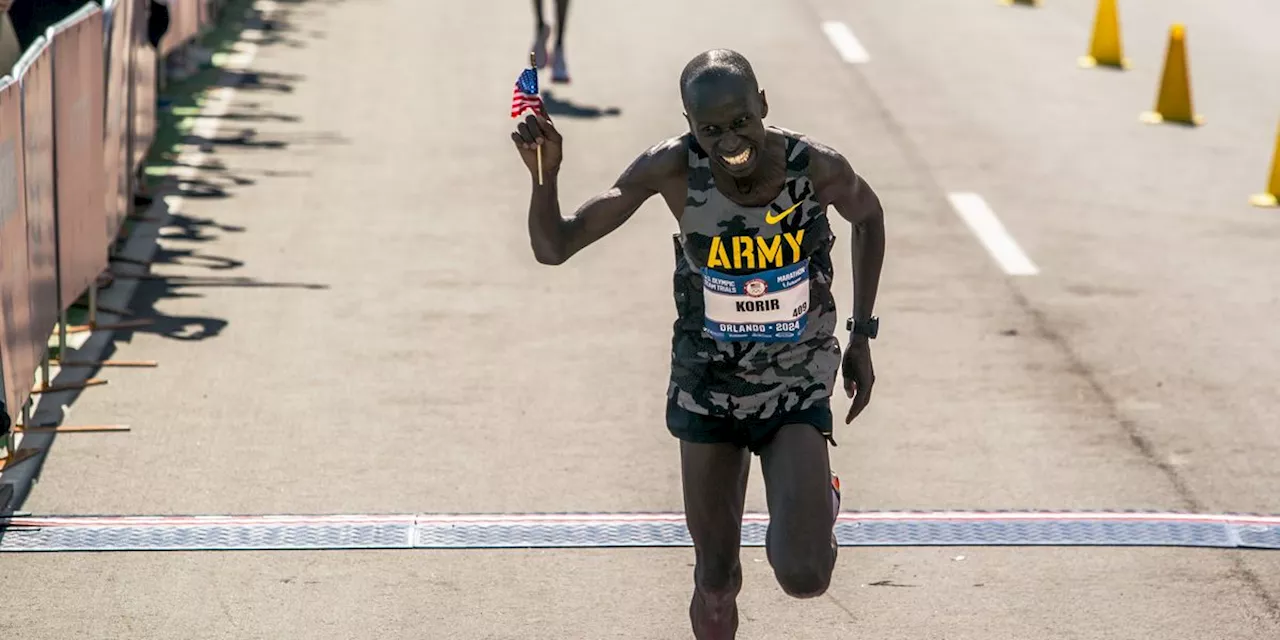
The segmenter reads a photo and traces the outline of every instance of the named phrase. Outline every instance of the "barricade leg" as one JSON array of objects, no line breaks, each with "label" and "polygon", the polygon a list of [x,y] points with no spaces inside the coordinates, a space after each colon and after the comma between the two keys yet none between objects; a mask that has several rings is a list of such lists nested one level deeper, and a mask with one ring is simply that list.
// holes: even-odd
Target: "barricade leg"
[{"label": "barricade leg", "polygon": [[[58,355],[56,361],[57,365],[62,368],[83,367],[155,367],[159,365],[156,361],[140,360],[135,361],[121,360],[109,360],[97,361],[68,359],[68,350],[66,338],[68,332],[68,328],[65,311],[60,315],[59,322]],[[99,308],[118,315],[132,315],[131,313],[108,309],[99,304]]]},{"label": "barricade leg", "polygon": [[[148,326],[153,321],[144,318],[140,319],[125,320],[120,322],[107,324],[99,323],[97,319],[97,313],[100,309],[97,298],[98,281],[95,281],[88,290],[88,316],[87,323],[82,325],[71,325],[66,328],[67,333],[75,333],[90,332],[96,330],[116,330]],[[140,277],[114,273],[111,278]],[[153,364],[139,364],[137,365],[117,365],[120,366],[157,366]]]},{"label": "barricade leg", "polygon": [[17,436],[22,430],[22,425],[29,424],[31,417],[31,409],[32,403],[29,399],[24,405],[18,416],[18,423],[13,430],[5,439],[5,456],[0,459],[0,472],[11,468],[40,454],[45,450],[32,448],[18,449]]},{"label": "barricade leg", "polygon": [[82,389],[94,386],[99,386],[107,384],[107,379],[93,378],[78,382],[66,382],[53,384],[50,375],[51,364],[50,358],[46,355],[42,362],[40,379],[39,383],[33,386],[31,390],[32,395]]}]

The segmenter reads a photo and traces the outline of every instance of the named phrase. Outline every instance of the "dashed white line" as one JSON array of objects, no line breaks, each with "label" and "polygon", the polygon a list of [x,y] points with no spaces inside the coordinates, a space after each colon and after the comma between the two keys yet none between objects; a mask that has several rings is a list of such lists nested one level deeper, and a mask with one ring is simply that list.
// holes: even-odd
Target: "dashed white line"
[{"label": "dashed white line", "polygon": [[851,64],[862,64],[870,61],[870,56],[849,27],[842,22],[834,21],[827,21],[822,24],[823,31],[841,56],[844,61]]},{"label": "dashed white line", "polygon": [[948,194],[948,198],[957,212],[1007,274],[1020,276],[1037,274],[1038,270],[1014,239],[1008,232],[982,197],[974,193],[961,192]]}]

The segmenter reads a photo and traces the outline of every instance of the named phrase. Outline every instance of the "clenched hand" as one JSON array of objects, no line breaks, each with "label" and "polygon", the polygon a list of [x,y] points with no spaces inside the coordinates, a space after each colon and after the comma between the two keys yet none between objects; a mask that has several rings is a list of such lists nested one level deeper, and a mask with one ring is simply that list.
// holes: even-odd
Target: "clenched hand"
[{"label": "clenched hand", "polygon": [[842,366],[842,370],[846,394],[853,400],[845,421],[847,425],[862,412],[870,401],[871,393],[875,378],[868,340],[862,337],[854,336],[851,340],[844,354]]},{"label": "clenched hand", "polygon": [[534,177],[538,177],[538,146],[542,145],[542,170],[544,175],[553,176],[557,174],[563,158],[562,149],[563,139],[550,120],[540,114],[527,116],[517,126],[512,135],[512,139],[526,166]]}]

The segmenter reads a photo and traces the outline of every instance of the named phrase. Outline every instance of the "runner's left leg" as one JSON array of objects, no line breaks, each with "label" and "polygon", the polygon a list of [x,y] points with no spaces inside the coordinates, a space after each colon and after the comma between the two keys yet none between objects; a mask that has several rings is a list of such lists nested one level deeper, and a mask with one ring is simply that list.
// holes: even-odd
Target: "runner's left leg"
[{"label": "runner's left leg", "polygon": [[535,37],[531,51],[533,51],[535,58],[534,63],[536,68],[540,69],[546,66],[548,54],[547,46],[550,30],[544,19],[544,5],[543,0],[533,0],[533,8],[535,16]]},{"label": "runner's left leg", "polygon": [[766,542],[766,553],[779,584],[786,593],[796,598],[809,598],[821,595],[828,589],[838,550],[833,544],[832,530],[835,520],[833,505],[833,482],[830,470],[827,439],[813,426],[805,424],[791,424],[781,427],[760,453],[770,519]]}]

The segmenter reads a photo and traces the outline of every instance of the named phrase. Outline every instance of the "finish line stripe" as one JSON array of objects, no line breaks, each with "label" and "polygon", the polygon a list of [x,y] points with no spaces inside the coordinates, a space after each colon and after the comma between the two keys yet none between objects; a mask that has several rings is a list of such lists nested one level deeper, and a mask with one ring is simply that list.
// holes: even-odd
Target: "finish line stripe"
[{"label": "finish line stripe", "polygon": [[[0,552],[69,551],[290,550],[391,549],[450,549],[691,547],[683,513],[566,513],[560,514],[284,515],[234,516],[25,516],[0,519]],[[1265,549],[1280,549],[1280,516],[1252,515],[1120,512],[844,512],[834,528],[841,546],[1160,546]],[[742,546],[763,547],[768,525],[767,514],[746,514],[742,534]]]},{"label": "finish line stripe", "polygon": [[[115,516],[34,516],[0,517],[0,527],[8,527],[209,526],[388,524],[418,525],[437,524],[593,524],[616,523],[684,523],[684,513],[531,513],[527,514],[415,514],[358,515],[193,515]],[[1241,525],[1280,525],[1280,515],[1234,514],[1202,514],[1171,512],[1084,512],[1058,511],[1034,512],[1000,511],[939,511],[933,512],[886,511],[882,512],[840,512],[838,519],[842,524],[878,521],[958,521],[1013,522],[1065,520],[1076,521],[1196,522]],[[764,513],[746,513],[742,521],[767,523],[770,517]]]}]

